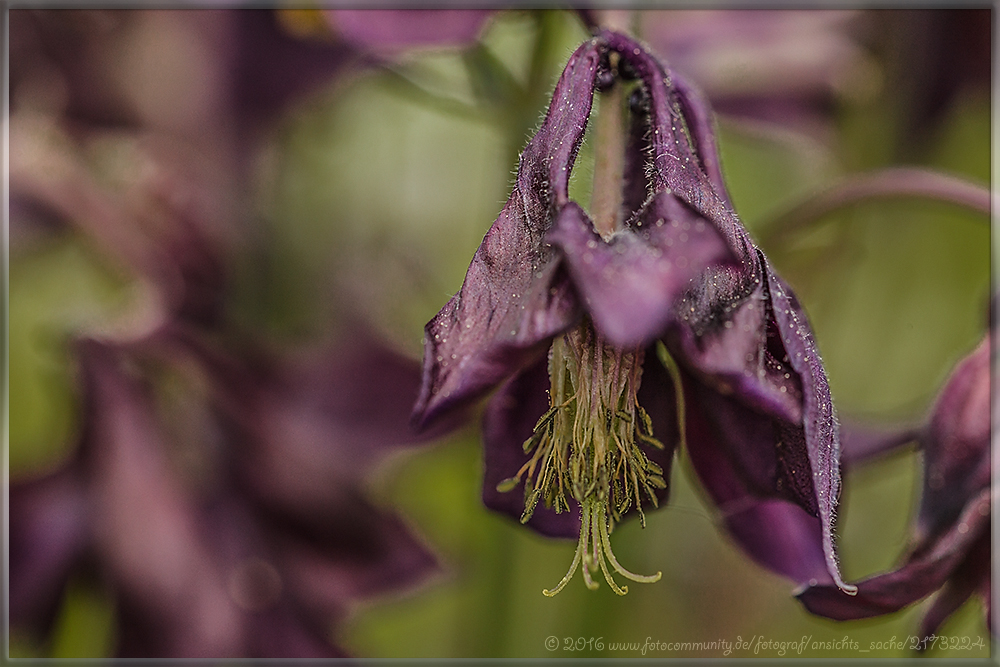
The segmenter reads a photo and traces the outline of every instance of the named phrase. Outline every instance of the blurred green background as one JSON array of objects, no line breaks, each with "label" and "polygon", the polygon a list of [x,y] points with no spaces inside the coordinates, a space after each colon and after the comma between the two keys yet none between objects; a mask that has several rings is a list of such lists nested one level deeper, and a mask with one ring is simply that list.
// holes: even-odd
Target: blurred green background
[{"label": "blurred green background", "polygon": [[[469,261],[508,194],[519,151],[543,115],[547,96],[568,55],[587,35],[572,13],[507,11],[493,17],[479,51],[410,54],[391,68],[344,77],[283,120],[262,161],[259,207],[267,264],[247,260],[236,283],[237,317],[277,340],[307,341],[348,306],[359,308],[401,349],[419,359],[423,326],[460,286]],[[656,585],[636,585],[621,599],[604,586],[590,593],[578,579],[552,600],[540,593],[560,580],[573,554],[573,543],[544,539],[481,506],[482,457],[475,424],[445,441],[401,452],[380,468],[370,487],[379,502],[402,513],[443,562],[442,576],[405,595],[369,602],[338,629],[337,641],[351,653],[368,657],[643,657],[640,650],[612,650],[614,643],[768,640],[824,642],[849,638],[861,648],[914,634],[926,602],[889,617],[839,623],[811,616],[791,596],[791,584],[744,559],[719,529],[683,454],[674,471],[670,505],[648,514],[645,530],[630,521],[615,531],[615,554],[633,572],[664,572]],[[921,418],[952,368],[985,334],[990,283],[990,226],[986,217],[949,205],[901,200],[858,204],[832,214],[764,251],[795,290],[811,318],[841,417],[897,422]],[[824,141],[721,116],[722,165],[738,212],[752,233],[761,234],[778,214],[843,174],[907,162],[990,183],[991,115],[989,88],[956,95],[931,129],[916,137],[900,131],[906,108],[891,81],[899,72],[877,51],[871,55],[883,82],[864,95],[839,98]],[[11,255],[9,291],[9,453],[12,478],[50,467],[65,457],[76,424],[66,335],[97,324],[131,306],[131,284],[76,239],[66,238]],[[919,455],[908,452],[848,472],[838,521],[843,571],[850,581],[893,567],[902,554],[921,485]],[[99,657],[109,652],[114,632],[109,601],[82,581],[68,590],[51,651],[54,657]],[[990,644],[978,600],[948,620],[942,634],[983,639],[984,648],[929,652],[932,657],[987,657]],[[648,651],[644,657],[777,657],[777,651],[718,651]],[[908,650],[806,650],[794,657],[903,657]],[[586,203],[593,158],[585,143],[574,175],[573,194]],[[492,59],[503,64],[519,82],[517,97],[489,75]],[[605,649],[564,650],[565,638],[602,638]],[[11,655],[37,655],[39,649],[14,636]],[[555,652],[544,645],[550,635],[559,639]]]}]

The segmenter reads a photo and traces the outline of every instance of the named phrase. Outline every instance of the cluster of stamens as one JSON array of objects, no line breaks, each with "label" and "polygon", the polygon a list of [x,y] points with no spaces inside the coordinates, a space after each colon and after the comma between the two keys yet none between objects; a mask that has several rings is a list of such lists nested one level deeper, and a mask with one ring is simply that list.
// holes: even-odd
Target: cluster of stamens
[{"label": "cluster of stamens", "polygon": [[662,575],[637,575],[622,567],[611,550],[609,535],[617,521],[634,505],[643,527],[646,523],[642,510],[643,496],[657,506],[656,490],[666,488],[662,467],[650,460],[638,445],[645,444],[663,450],[663,444],[653,436],[651,418],[635,399],[641,379],[644,350],[626,350],[607,344],[588,321],[554,341],[549,354],[550,408],[539,419],[530,438],[524,444],[524,453],[532,455],[515,476],[500,483],[497,490],[510,491],[524,480],[525,507],[521,522],[528,522],[540,500],[558,513],[570,510],[569,497],[579,505],[581,513],[580,536],[576,554],[567,574],[554,589],[542,591],[549,597],[561,591],[582,563],[584,581],[590,589],[598,588],[590,573],[600,567],[609,586],[620,595],[627,594],[627,586],[617,586],[607,564],[622,576],[633,581],[647,583],[658,581]]}]

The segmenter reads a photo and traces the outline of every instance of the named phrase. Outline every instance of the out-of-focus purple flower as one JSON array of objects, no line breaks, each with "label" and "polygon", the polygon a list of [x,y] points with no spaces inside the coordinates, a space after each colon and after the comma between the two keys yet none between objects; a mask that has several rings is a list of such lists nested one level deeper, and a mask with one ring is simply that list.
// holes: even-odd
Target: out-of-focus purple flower
[{"label": "out-of-focus purple flower", "polygon": [[414,47],[442,47],[463,45],[473,42],[481,32],[491,12],[487,10],[456,10],[402,9],[382,10],[328,9],[325,14],[330,25],[343,39],[358,46],[378,52],[391,53]]},{"label": "out-of-focus purple flower", "polygon": [[278,10],[256,9],[148,10],[57,10],[15,9],[10,11],[12,108],[29,107],[91,125],[138,127],[169,131],[190,140],[215,144],[222,140],[243,139],[290,104],[338,74],[353,60],[350,47],[336,39],[297,35],[283,25]]},{"label": "out-of-focus purple flower", "polygon": [[847,597],[830,585],[811,586],[798,595],[808,611],[839,620],[863,618],[894,612],[940,591],[921,623],[921,637],[933,635],[944,621],[973,595],[978,595],[985,605],[988,619],[991,611],[991,553],[990,530],[991,503],[995,492],[991,482],[991,352],[989,339],[985,340],[956,367],[937,400],[928,422],[916,435],[923,452],[925,473],[921,503],[907,555],[898,569],[859,581],[857,596]]},{"label": "out-of-focus purple flower", "polygon": [[[43,636],[52,626],[67,580],[77,575],[98,577],[115,600],[118,655],[130,657],[335,657],[343,654],[334,641],[335,627],[354,601],[412,586],[435,569],[435,560],[399,517],[370,503],[364,495],[364,476],[391,447],[420,441],[409,427],[408,416],[419,386],[420,364],[394,353],[368,330],[354,327],[324,348],[292,354],[272,351],[257,332],[238,326],[228,309],[231,254],[246,249],[248,176],[249,134],[342,66],[345,46],[299,40],[278,25],[275,11],[71,12],[18,10],[12,24],[11,182],[12,236],[25,242],[35,224],[47,232],[73,229],[145,289],[128,322],[103,327],[72,346],[83,388],[82,430],[75,454],[58,471],[35,479],[13,479],[10,488],[10,622]],[[177,50],[189,78],[181,82],[164,52]]]},{"label": "out-of-focus purple flower", "polygon": [[[873,76],[859,41],[856,27],[862,16],[860,12],[849,10],[754,10],[652,10],[641,13],[643,37],[679,71],[697,81],[718,112],[788,124],[812,125],[818,115],[824,115],[835,98],[849,91],[850,77]],[[854,90],[871,89],[873,82],[854,81]]]},{"label": "out-of-focus purple flower", "polygon": [[[830,580],[850,590],[839,578],[833,539],[833,516],[839,490],[837,423],[825,374],[802,308],[747,235],[733,211],[722,180],[707,105],[693,88],[632,38],[606,30],[576,50],[557,85],[544,123],[523,152],[513,193],[475,255],[461,290],[426,327],[423,388],[413,416],[423,426],[499,387],[485,411],[486,476],[483,495],[487,506],[512,514],[548,536],[581,535],[576,557],[559,591],[582,561],[587,585],[593,587],[588,570],[600,566],[617,593],[603,557],[622,575],[641,582],[656,579],[630,574],[615,561],[607,538],[609,528],[646,496],[654,503],[666,497],[672,453],[687,430],[687,448],[697,471],[736,539],[759,562],[799,581]],[[622,227],[606,238],[598,234],[586,213],[567,197],[569,175],[590,114],[593,90],[610,85],[616,76],[637,79],[624,167]],[[509,490],[524,480],[523,505]]]},{"label": "out-of-focus purple flower", "polygon": [[[256,357],[269,372],[263,376],[205,341],[196,348],[170,332],[176,342],[148,341],[123,345],[84,339],[77,346],[85,399],[81,441],[75,457],[63,469],[37,480],[14,482],[11,487],[11,622],[43,632],[50,626],[65,582],[73,573],[89,572],[103,579],[114,596],[119,625],[117,654],[124,657],[332,657],[342,654],[333,642],[334,625],[356,600],[414,585],[436,567],[434,559],[397,517],[368,503],[360,486],[361,475],[384,447],[410,440],[403,409],[417,388],[417,364],[387,354],[371,343],[347,357],[324,355],[305,367],[263,355]],[[205,404],[188,396],[174,413],[136,372],[171,357],[177,373],[193,373],[184,391],[196,394],[201,381]],[[359,386],[348,375],[361,362],[379,378],[412,379],[400,384]],[[389,420],[362,424],[342,410],[361,401]]]}]

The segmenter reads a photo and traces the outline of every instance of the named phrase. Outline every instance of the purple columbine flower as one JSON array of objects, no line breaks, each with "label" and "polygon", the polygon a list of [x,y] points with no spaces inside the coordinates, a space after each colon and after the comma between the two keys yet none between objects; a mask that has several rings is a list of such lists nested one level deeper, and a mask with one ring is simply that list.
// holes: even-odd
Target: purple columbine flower
[{"label": "purple columbine flower", "polygon": [[[576,49],[564,70],[541,128],[523,151],[513,192],[473,259],[461,289],[426,326],[423,387],[413,413],[416,424],[426,426],[498,388],[485,412],[485,503],[550,536],[580,536],[570,572],[547,596],[559,592],[581,563],[587,587],[596,587],[589,573],[599,567],[616,593],[628,592],[614,582],[609,569],[635,581],[652,582],[660,577],[634,575],[619,564],[610,549],[609,532],[625,515],[666,499],[673,451],[684,440],[697,471],[737,540],[760,562],[799,581],[830,580],[851,591],[840,579],[833,542],[833,517],[839,489],[837,424],[826,377],[803,310],[748,236],[732,209],[721,175],[707,106],[698,93],[636,40],[606,30]],[[618,80],[633,87],[623,170],[621,224],[612,234],[599,235],[587,213],[567,196],[570,173],[590,115],[594,90],[608,89]],[[523,500],[511,490],[520,483],[526,487]]]},{"label": "purple columbine flower", "polygon": [[[991,500],[995,491],[991,483],[990,440],[991,433],[990,400],[990,343],[986,339],[956,367],[937,400],[926,425],[913,434],[923,451],[925,468],[923,494],[908,554],[898,569],[871,577],[858,583],[856,597],[848,598],[830,585],[811,586],[798,595],[808,611],[839,620],[864,618],[897,611],[924,598],[936,591],[940,592],[921,623],[920,636],[933,635],[944,621],[973,595],[980,596],[986,608],[989,626],[991,592],[990,569],[991,560],[990,535]],[[885,442],[906,443],[907,437],[885,437]]]}]

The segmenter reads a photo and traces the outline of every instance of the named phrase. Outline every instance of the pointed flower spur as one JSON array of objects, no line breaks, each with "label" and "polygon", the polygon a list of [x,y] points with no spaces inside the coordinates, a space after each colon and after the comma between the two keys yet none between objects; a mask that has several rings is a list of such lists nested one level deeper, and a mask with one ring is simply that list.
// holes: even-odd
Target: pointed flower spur
[{"label": "pointed flower spur", "polygon": [[[785,284],[777,279],[736,218],[722,183],[707,106],[696,92],[636,40],[606,30],[579,47],[568,61],[541,127],[522,152],[514,190],[473,258],[461,289],[426,326],[423,384],[412,418],[423,429],[498,388],[484,415],[485,503],[550,536],[580,538],[570,570],[548,596],[561,591],[580,565],[588,588],[597,588],[590,574],[599,568],[612,590],[625,595],[610,571],[637,582],[655,582],[661,575],[643,576],[628,572],[612,554],[609,534],[627,514],[644,521],[642,506],[666,500],[673,452],[685,438],[697,471],[728,520],[738,512],[760,525],[775,507],[792,516],[789,536],[782,525],[769,529],[781,554],[772,558],[755,543],[759,530],[733,534],[754,558],[788,576],[813,578],[816,553],[824,575],[841,585],[832,542],[833,511],[839,487],[836,424],[823,370],[804,316]],[[609,233],[599,234],[590,216],[568,194],[569,177],[591,113],[594,91],[608,89],[618,81],[632,89],[621,188],[621,225]],[[807,567],[786,567],[787,547],[808,550]],[[512,490],[523,484],[523,499]],[[748,428],[733,419],[748,418]]]}]

